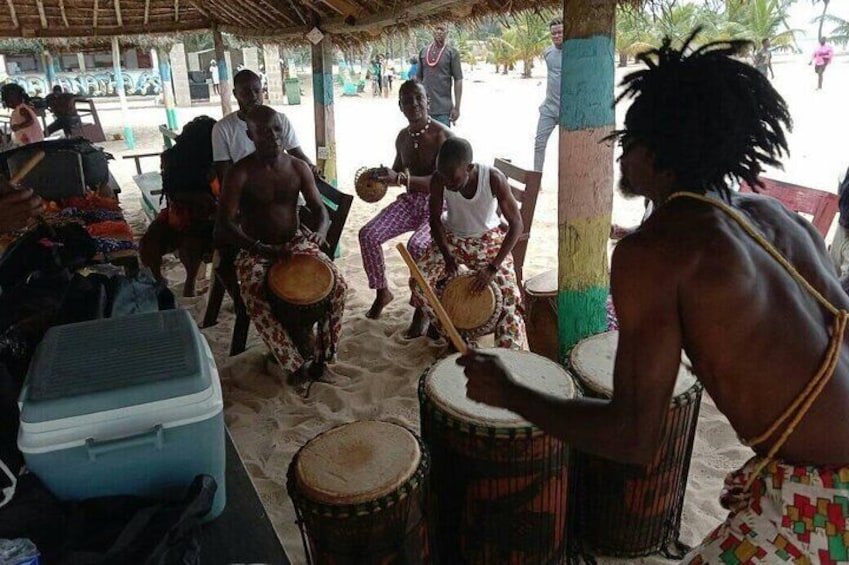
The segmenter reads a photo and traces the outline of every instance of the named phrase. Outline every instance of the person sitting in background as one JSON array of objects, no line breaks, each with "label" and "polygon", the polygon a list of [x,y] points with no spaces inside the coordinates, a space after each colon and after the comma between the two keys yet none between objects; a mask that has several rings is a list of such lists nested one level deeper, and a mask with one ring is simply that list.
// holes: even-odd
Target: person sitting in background
[{"label": "person sitting in background", "polygon": [[[315,182],[315,178],[307,163],[285,152],[285,129],[281,115],[268,106],[253,106],[247,113],[248,134],[257,150],[235,164],[226,175],[215,230],[217,244],[239,249],[236,265],[242,296],[254,325],[281,368],[299,381],[308,376],[316,381],[324,375],[326,364],[333,361],[339,337],[347,287],[341,273],[321,249],[327,246],[326,235],[330,225],[330,219]],[[323,261],[334,274],[335,284],[330,301],[330,312],[319,325],[320,337],[311,345],[312,325],[295,328],[286,325],[272,313],[265,286],[267,271],[274,263],[295,253],[311,255]],[[303,195],[312,216],[319,219],[315,232],[303,230],[299,220],[298,195]],[[314,357],[314,362],[308,366],[309,357]]]},{"label": "person sitting in background", "polygon": [[10,125],[14,141],[21,146],[44,140],[44,132],[38,121],[35,109],[31,106],[29,97],[24,89],[16,83],[9,83],[2,86],[0,93],[4,107],[11,109]]},{"label": "person sitting in background", "polygon": [[66,137],[82,134],[82,123],[76,108],[76,101],[84,99],[71,93],[65,93],[60,85],[55,85],[51,94],[46,97],[48,107],[55,117],[54,121],[47,125],[45,132],[46,136],[50,136],[57,131],[61,129]]},{"label": "person sitting in background", "polygon": [[219,187],[213,166],[211,135],[215,120],[207,116],[200,116],[185,125],[174,146],[164,152],[161,157],[163,196],[167,201],[167,206],[151,224],[139,243],[141,262],[150,269],[157,280],[164,280],[161,270],[163,255],[178,250],[180,260],[187,272],[183,290],[183,297],[194,297],[196,292],[196,279],[205,253],[212,251],[213,233]]}]

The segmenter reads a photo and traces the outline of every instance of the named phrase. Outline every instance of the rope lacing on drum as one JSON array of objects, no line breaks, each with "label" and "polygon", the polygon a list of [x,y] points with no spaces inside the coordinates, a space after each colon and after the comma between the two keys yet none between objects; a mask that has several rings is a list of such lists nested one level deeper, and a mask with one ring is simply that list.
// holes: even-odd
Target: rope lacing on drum
[{"label": "rope lacing on drum", "polygon": [[760,233],[735,210],[730,206],[718,200],[701,195],[687,192],[676,192],[671,195],[668,200],[681,197],[686,197],[708,203],[721,210],[733,220],[788,272],[790,276],[820,303],[820,305],[835,316],[831,330],[831,337],[821,367],[794,400],[782,413],[765,432],[749,440],[741,439],[743,444],[750,447],[760,445],[776,434],[781,426],[786,423],[784,430],[768,451],[766,457],[761,459],[748,479],[745,488],[749,490],[762,471],[773,461],[779,450],[783,447],[812,406],[834,374],[840,359],[840,352],[849,316],[849,312],[837,308],[806,280],[788,260]]}]

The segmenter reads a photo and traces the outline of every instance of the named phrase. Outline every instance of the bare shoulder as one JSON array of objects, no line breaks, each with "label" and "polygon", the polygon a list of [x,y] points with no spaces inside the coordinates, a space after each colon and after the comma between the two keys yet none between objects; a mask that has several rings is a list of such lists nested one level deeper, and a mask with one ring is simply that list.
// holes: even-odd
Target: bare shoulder
[{"label": "bare shoulder", "polygon": [[448,127],[441,123],[435,120],[431,120],[431,127],[435,127],[440,142],[443,142],[448,139],[454,137],[454,133]]}]

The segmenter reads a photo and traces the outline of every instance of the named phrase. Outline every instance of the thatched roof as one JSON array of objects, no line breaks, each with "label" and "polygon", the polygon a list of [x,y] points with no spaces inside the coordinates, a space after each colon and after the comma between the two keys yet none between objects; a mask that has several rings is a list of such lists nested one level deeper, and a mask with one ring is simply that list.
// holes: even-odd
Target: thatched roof
[{"label": "thatched roof", "polygon": [[113,36],[153,35],[205,29],[217,25],[222,31],[248,38],[276,40],[287,43],[306,43],[305,34],[316,24],[338,44],[369,42],[387,31],[391,33],[437,21],[469,22],[493,13],[502,13],[562,6],[562,0],[6,0],[6,6],[0,9],[0,37],[47,38],[93,38]]}]

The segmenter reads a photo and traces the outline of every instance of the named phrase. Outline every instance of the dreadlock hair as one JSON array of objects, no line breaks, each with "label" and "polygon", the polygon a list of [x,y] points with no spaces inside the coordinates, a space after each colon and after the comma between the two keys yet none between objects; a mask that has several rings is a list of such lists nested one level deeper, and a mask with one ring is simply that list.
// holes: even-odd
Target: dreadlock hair
[{"label": "dreadlock hair", "polygon": [[751,185],[760,185],[758,178],[764,164],[781,167],[777,158],[789,152],[783,128],[792,129],[792,121],[785,102],[762,73],[753,67],[730,57],[751,46],[748,41],[723,41],[706,44],[686,55],[694,38],[702,30],[697,27],[678,50],[672,49],[670,37],[664,39],[660,48],[640,54],[637,59],[649,67],[626,75],[621,84],[625,89],[615,101],[633,97],[633,103],[626,113],[624,130],[615,131],[608,139],[617,139],[625,148],[632,142],[642,143],[653,152],[657,169],[673,171],[684,190],[703,193],[712,190],[729,199],[728,180],[745,181]]},{"label": "dreadlock hair", "polygon": [[203,115],[195,118],[184,126],[173,147],[166,150],[162,155],[162,173],[163,195],[191,192],[208,192],[210,188],[210,179],[213,168],[213,154],[211,136],[216,120],[208,116]]}]

